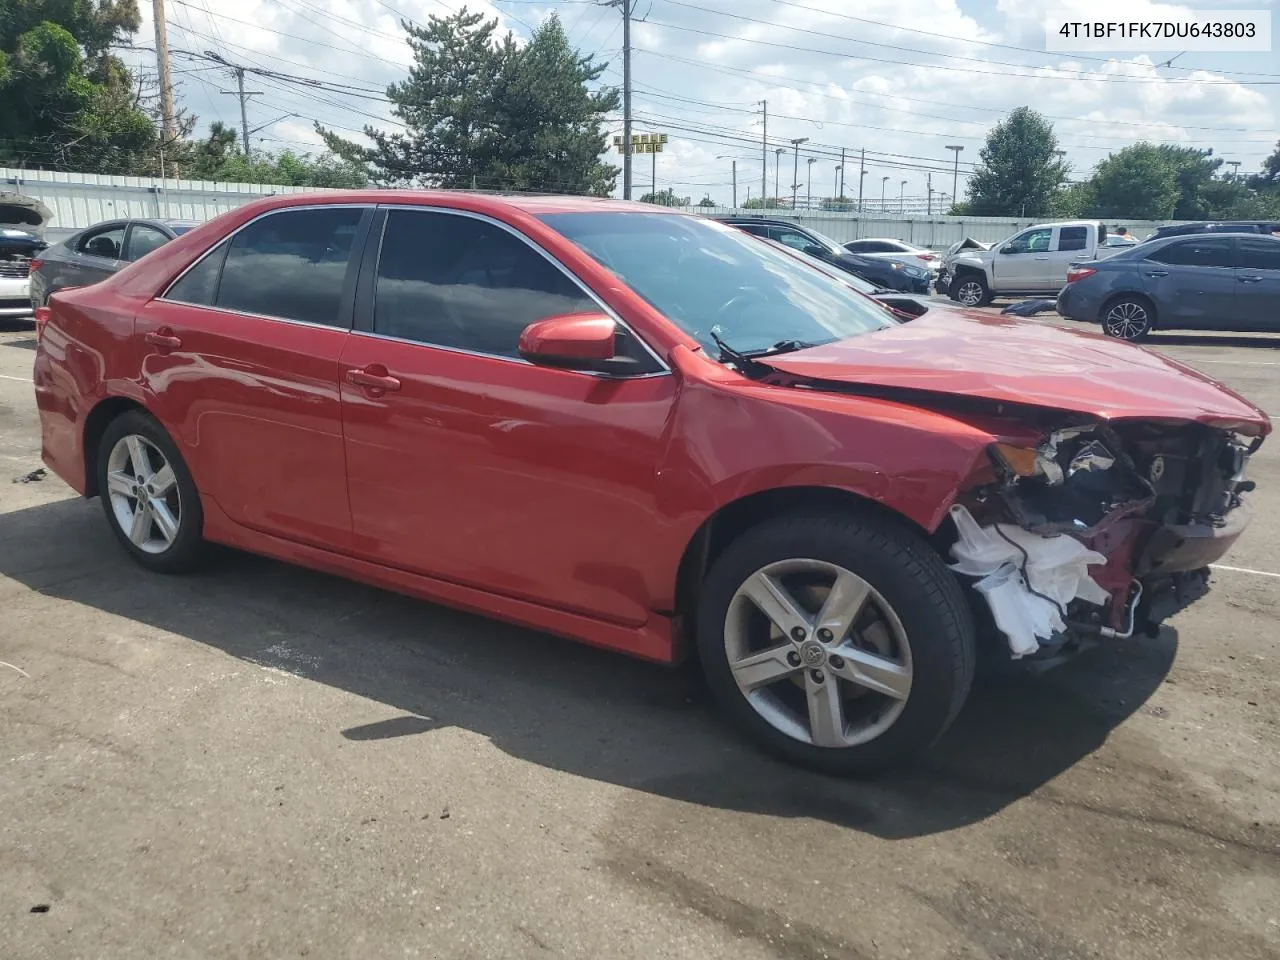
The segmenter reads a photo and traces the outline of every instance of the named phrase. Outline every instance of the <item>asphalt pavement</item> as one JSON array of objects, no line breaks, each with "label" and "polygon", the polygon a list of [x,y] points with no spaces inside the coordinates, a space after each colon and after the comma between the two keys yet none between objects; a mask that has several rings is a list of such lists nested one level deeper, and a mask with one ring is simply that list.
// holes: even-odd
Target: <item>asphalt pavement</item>
[{"label": "asphalt pavement", "polygon": [[[988,680],[924,765],[870,782],[844,782],[801,773],[764,758],[725,727],[693,677],[254,557],[227,552],[201,575],[156,577],[130,564],[112,540],[97,501],[81,502],[54,476],[13,483],[41,467],[30,375],[35,339],[26,325],[0,327],[0,958],[15,958],[579,958],[1043,960],[1280,958],[1280,441],[1267,444],[1254,460],[1256,523],[1215,576],[1213,593],[1152,638],[1113,643],[1037,680]],[[1149,344],[1227,383],[1274,414],[1280,413],[1280,338],[1161,335]]]}]

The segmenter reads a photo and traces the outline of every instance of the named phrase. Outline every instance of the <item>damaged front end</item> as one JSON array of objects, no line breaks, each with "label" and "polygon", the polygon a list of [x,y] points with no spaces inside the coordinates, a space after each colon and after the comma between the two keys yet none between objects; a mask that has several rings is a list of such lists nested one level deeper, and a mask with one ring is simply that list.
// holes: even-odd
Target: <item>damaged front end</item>
[{"label": "damaged front end", "polygon": [[950,510],[957,538],[951,548],[954,570],[971,583],[1014,657],[1043,668],[1064,660],[1103,639],[1126,638],[1139,631],[1154,635],[1162,621],[1206,593],[1210,565],[1225,554],[1247,526],[1250,513],[1242,497],[1255,486],[1245,478],[1246,464],[1263,440],[1203,424],[1128,421],[1071,426],[1053,431],[1034,446],[1021,442],[991,444],[991,478],[958,499]]}]

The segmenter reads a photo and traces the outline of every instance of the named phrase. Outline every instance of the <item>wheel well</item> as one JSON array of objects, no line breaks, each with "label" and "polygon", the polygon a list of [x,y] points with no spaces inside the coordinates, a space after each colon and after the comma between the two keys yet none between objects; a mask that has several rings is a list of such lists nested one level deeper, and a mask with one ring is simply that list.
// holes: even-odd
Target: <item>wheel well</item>
[{"label": "wheel well", "polygon": [[1115,294],[1107,299],[1099,310],[1098,318],[1100,322],[1113,305],[1123,299],[1130,299],[1140,301],[1146,306],[1150,313],[1152,329],[1156,327],[1159,316],[1155,303],[1148,295],[1138,292],[1128,291]]},{"label": "wheel well", "polygon": [[974,267],[968,266],[961,266],[956,268],[953,276],[957,279],[968,276],[972,276],[985,281],[985,274],[980,270]]},{"label": "wheel well", "polygon": [[[827,487],[800,486],[773,489],[750,495],[723,506],[702,524],[687,546],[678,569],[675,596],[676,611],[687,628],[692,624],[701,585],[707,571],[726,547],[745,532],[763,522],[785,514],[802,512],[875,513],[905,525],[927,539],[928,533],[911,520],[875,501],[845,490]],[[686,649],[692,651],[691,643]]]},{"label": "wheel well", "polygon": [[109,424],[120,415],[133,409],[146,410],[138,402],[122,397],[110,397],[102,401],[91,410],[85,422],[83,441],[85,472],[85,497],[93,497],[99,493],[96,486],[98,449],[102,438]]}]

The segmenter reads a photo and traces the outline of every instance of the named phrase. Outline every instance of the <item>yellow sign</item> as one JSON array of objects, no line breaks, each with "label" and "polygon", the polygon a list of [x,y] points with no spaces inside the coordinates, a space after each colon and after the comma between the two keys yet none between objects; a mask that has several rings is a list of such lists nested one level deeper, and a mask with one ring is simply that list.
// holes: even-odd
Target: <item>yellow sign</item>
[{"label": "yellow sign", "polygon": [[[631,153],[647,154],[663,152],[664,146],[668,141],[668,135],[664,133],[641,133],[632,135],[631,142]],[[616,134],[613,138],[613,146],[621,152],[623,148],[623,137]]]}]

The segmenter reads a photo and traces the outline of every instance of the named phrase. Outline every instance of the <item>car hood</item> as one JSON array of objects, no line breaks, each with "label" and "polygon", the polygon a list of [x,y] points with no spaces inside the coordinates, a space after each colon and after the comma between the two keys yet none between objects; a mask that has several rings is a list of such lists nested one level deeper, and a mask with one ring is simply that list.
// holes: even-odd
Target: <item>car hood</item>
[{"label": "car hood", "polygon": [[1199,372],[1154,352],[1095,334],[1069,331],[1041,322],[955,310],[931,310],[912,322],[829,344],[768,358],[768,367],[820,389],[826,383],[837,389],[852,387],[930,406],[947,397],[1059,410],[1102,420],[1141,419],[1203,423],[1259,437],[1271,432],[1268,415],[1230,389]]},{"label": "car hood", "polygon": [[52,213],[49,208],[37,199],[13,192],[0,192],[0,227],[24,231],[41,236],[43,229],[52,217]]}]

